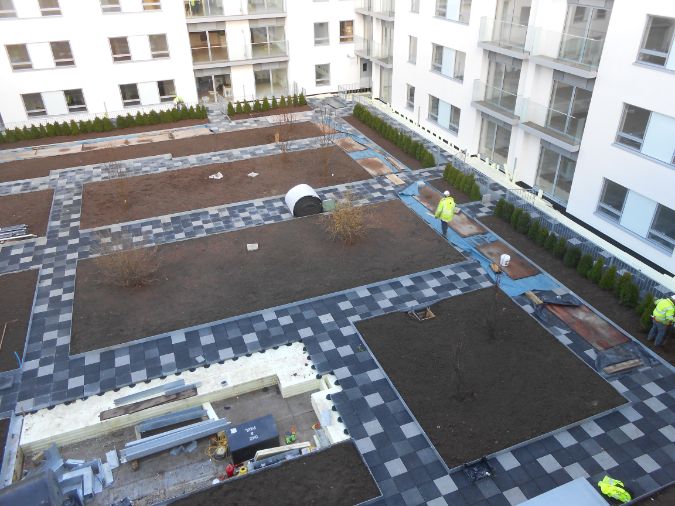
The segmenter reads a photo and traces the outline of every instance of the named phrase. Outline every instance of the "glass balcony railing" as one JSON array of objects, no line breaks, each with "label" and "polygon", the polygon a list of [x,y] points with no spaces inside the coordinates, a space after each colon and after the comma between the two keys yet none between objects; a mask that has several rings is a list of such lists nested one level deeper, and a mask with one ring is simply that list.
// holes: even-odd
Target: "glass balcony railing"
[{"label": "glass balcony railing", "polygon": [[248,10],[248,14],[264,14],[281,13],[285,12],[285,2],[282,0],[248,0],[247,4]]},{"label": "glass balcony railing", "polygon": [[523,125],[529,126],[553,138],[561,141],[569,145],[575,146],[579,146],[582,137],[586,119],[586,115],[572,115],[567,112],[559,111],[528,99],[523,101],[523,105],[521,115],[521,121]]},{"label": "glass balcony railing", "polygon": [[482,17],[479,35],[480,42],[493,44],[499,47],[519,52],[525,52],[527,45],[528,26],[505,21],[502,21],[486,17]]},{"label": "glass balcony railing", "polygon": [[288,42],[284,40],[282,41],[278,41],[255,43],[251,43],[250,56],[252,58],[264,58],[286,56],[288,55]]},{"label": "glass balcony railing", "polygon": [[195,47],[191,48],[193,61],[196,64],[214,62],[225,62],[229,61],[227,46],[211,46],[209,47]]},{"label": "glass balcony railing", "polygon": [[604,43],[605,33],[599,33],[591,37],[583,37],[561,32],[556,32],[539,28],[535,32],[532,55],[548,57],[582,70],[593,71],[597,70],[600,60]]},{"label": "glass balcony railing", "polygon": [[510,116],[519,116],[522,105],[522,99],[519,95],[511,93],[505,90],[488,84],[479,80],[475,80],[472,100],[486,107]]},{"label": "glass balcony railing", "polygon": [[394,17],[395,13],[395,0],[356,0],[355,5],[355,9],[366,11],[386,17]]},{"label": "glass balcony railing", "polygon": [[187,18],[239,16],[267,14],[285,13],[285,0],[184,0],[185,11]]},{"label": "glass balcony railing", "polygon": [[391,43],[381,44],[374,41],[357,36],[354,37],[355,49],[355,53],[358,55],[381,62],[382,64],[389,65],[393,64],[393,48]]}]

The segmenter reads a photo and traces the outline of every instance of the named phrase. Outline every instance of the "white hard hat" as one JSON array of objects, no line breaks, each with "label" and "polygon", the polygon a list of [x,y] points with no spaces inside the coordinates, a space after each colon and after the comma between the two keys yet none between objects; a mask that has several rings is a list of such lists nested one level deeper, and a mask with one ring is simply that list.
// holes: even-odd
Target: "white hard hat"
[{"label": "white hard hat", "polygon": [[675,301],[675,294],[672,294],[670,298],[674,301]]},{"label": "white hard hat", "polygon": [[[446,197],[450,196],[450,192],[446,190],[445,192],[444,190],[444,196],[446,196]],[[675,298],[675,295],[674,296]]]}]

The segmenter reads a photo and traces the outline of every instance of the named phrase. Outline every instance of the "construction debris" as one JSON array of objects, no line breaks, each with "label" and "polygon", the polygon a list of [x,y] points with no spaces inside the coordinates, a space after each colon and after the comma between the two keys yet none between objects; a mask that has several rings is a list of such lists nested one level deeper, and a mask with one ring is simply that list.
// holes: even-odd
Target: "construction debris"
[{"label": "construction debris", "polygon": [[186,385],[172,390],[169,390],[163,395],[138,402],[103,411],[100,413],[99,418],[101,421],[128,414],[133,413],[163,404],[191,397],[197,395],[197,390],[196,385]]},{"label": "construction debris", "polygon": [[179,380],[172,381],[159,386],[150,388],[142,391],[115,399],[113,403],[117,406],[128,404],[154,395],[160,393],[164,393],[168,391],[184,385],[185,381],[182,379],[177,379]]},{"label": "construction debris", "polygon": [[0,228],[0,243],[8,240],[18,240],[37,237],[35,235],[28,232],[28,227],[24,224],[16,225],[4,227]]},{"label": "construction debris", "polygon": [[137,427],[140,434],[151,431],[174,425],[191,420],[200,419],[207,415],[206,410],[200,407],[195,407],[153,418],[140,423]]},{"label": "construction debris", "polygon": [[216,173],[208,176],[211,179],[219,180],[223,178],[223,175],[220,171]]},{"label": "construction debris", "polygon": [[247,251],[254,251],[258,250],[259,246],[259,244],[257,243],[251,243],[247,244]]}]

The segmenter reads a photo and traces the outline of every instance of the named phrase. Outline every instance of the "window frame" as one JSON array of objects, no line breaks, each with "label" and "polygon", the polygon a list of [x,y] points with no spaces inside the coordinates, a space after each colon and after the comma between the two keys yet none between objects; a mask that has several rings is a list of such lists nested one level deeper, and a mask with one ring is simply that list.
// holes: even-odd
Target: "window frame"
[{"label": "window frame", "polygon": [[[69,40],[64,40],[60,41],[50,41],[50,47],[52,54],[53,60],[56,67],[68,67],[75,66],[75,60],[72,52],[72,48]],[[70,58],[65,58],[57,59],[55,53],[53,43],[66,43],[68,47],[68,50],[70,54]]]},{"label": "window frame", "polygon": [[54,16],[61,16],[62,14],[60,5],[59,0],[51,0],[56,2],[56,7],[44,7],[41,5],[44,0],[38,0],[38,4],[41,12],[41,16],[45,17]]},{"label": "window frame", "polygon": [[[128,37],[124,36],[120,37],[109,37],[109,44],[112,58],[114,63],[119,63],[127,61],[133,61],[132,55],[130,49],[128,42]],[[124,40],[127,48],[127,53],[123,53],[115,55],[112,41],[117,39]]]},{"label": "window frame", "polygon": [[[26,94],[21,94],[22,100],[24,105],[24,109],[28,117],[32,117],[47,116],[47,112],[46,108],[44,104],[44,100],[41,93],[28,93]],[[38,96],[42,104],[42,108],[28,110],[26,103],[26,97],[31,95]]]},{"label": "window frame", "polygon": [[[321,64],[315,64],[315,86],[319,87],[322,86],[330,86],[331,80],[330,63],[325,63]],[[324,78],[318,78],[319,67],[327,67],[327,78],[323,77]]]},{"label": "window frame", "polygon": [[[67,90],[63,90],[64,98],[69,111],[69,113],[88,112],[88,109],[86,104],[86,100],[82,89],[69,89]],[[68,102],[68,97],[67,92],[76,92],[79,91],[82,97],[83,105],[78,105],[72,106]]]},{"label": "window frame", "polygon": [[[313,30],[313,34],[314,46],[325,46],[330,45],[330,28],[328,22],[315,22],[313,25],[314,29]],[[327,33],[325,37],[317,38],[317,26],[325,25]]]},{"label": "window frame", "polygon": [[11,6],[11,9],[0,9],[0,19],[16,18],[16,9],[13,0],[6,0],[9,1],[9,5]]},{"label": "window frame", "polygon": [[[5,50],[7,54],[10,65],[13,71],[18,71],[33,70],[32,60],[31,60],[29,52],[27,48],[27,44],[5,44]],[[13,62],[10,52],[10,47],[23,47],[29,60],[23,61],[17,63]]]},{"label": "window frame", "polygon": [[161,1],[162,0],[142,0],[142,9],[144,12],[147,11],[162,10]]},{"label": "window frame", "polygon": [[[646,133],[649,127],[649,125],[653,112],[648,110],[625,102],[620,122],[615,139],[617,143],[624,147],[635,151],[642,152],[642,148],[644,143],[644,133],[643,138],[639,138],[627,133],[623,132],[623,130],[628,113],[630,107],[647,111],[649,115],[644,131]],[[634,146],[638,143],[639,147]]]},{"label": "window frame", "polygon": [[[153,59],[163,59],[170,58],[170,51],[168,42],[168,38],[166,33],[159,33],[155,34],[148,34],[148,41],[150,49],[151,57]],[[165,50],[154,52],[152,46],[152,37],[163,37],[164,43],[167,49]]]},{"label": "window frame", "polygon": [[[666,209],[672,212],[675,212],[674,210],[658,202],[657,206],[648,229],[646,239],[650,241],[659,247],[671,253],[675,250],[675,237],[671,237],[659,231],[654,229],[654,225],[658,218],[661,208]],[[670,243],[669,247],[663,242]]]},{"label": "window frame", "polygon": [[420,5],[420,0],[411,0],[410,8],[410,12],[413,13],[419,13]]},{"label": "window frame", "polygon": [[[671,18],[667,16],[661,16],[649,15],[645,27],[636,59],[636,62],[640,64],[661,68],[665,68],[669,58],[673,49],[673,39],[675,39],[675,28],[668,45],[668,50],[665,54],[661,52],[644,48],[647,41],[654,18],[670,19],[675,26],[675,18]],[[643,56],[663,58],[663,64],[653,62],[642,59]]]},{"label": "window frame", "polygon": [[[344,20],[339,21],[339,43],[354,43],[354,19]],[[343,23],[351,23],[351,33],[347,35],[343,35]]]},{"label": "window frame", "polygon": [[[175,79],[169,79],[157,81],[157,86],[161,104],[162,103],[169,102],[173,102],[177,95],[175,84]],[[172,95],[162,95],[160,83],[168,83],[172,83],[174,94]]]},{"label": "window frame", "polygon": [[[407,83],[406,84],[406,107],[411,110],[414,110],[415,97],[416,87]],[[412,91],[412,102],[411,99],[411,89]]]},{"label": "window frame", "polygon": [[[620,223],[623,213],[628,194],[629,189],[615,182],[605,178],[596,209],[596,212],[608,219],[617,223]],[[619,210],[603,202],[609,183],[616,185],[624,189],[625,191],[621,209]]]},{"label": "window frame", "polygon": [[[126,83],[124,84],[119,84],[118,86],[120,93],[121,100],[124,108],[132,107],[136,107],[142,105],[141,102],[140,95],[138,89],[138,83]],[[125,99],[123,89],[126,86],[134,86],[136,90],[137,99]]]},{"label": "window frame", "polygon": [[[122,12],[121,6],[119,0],[99,0],[101,10],[103,14],[118,13]],[[102,2],[112,2],[105,4]]]},{"label": "window frame", "polygon": [[[453,48],[434,43],[432,43],[431,63],[430,70],[433,72],[452,80],[463,83],[465,73],[466,57],[466,53]],[[447,49],[454,52],[454,62],[452,70],[452,75],[445,74],[443,70],[444,50]],[[463,63],[461,76],[456,76],[455,72],[457,68],[457,60],[458,52],[462,54]],[[440,63],[435,63],[434,56],[436,53],[440,53]],[[436,51],[438,47],[439,51]]]},{"label": "window frame", "polygon": [[[409,34],[408,62],[416,66],[417,59],[418,49],[418,37]],[[413,47],[413,40],[414,42],[414,52],[412,51]]]}]

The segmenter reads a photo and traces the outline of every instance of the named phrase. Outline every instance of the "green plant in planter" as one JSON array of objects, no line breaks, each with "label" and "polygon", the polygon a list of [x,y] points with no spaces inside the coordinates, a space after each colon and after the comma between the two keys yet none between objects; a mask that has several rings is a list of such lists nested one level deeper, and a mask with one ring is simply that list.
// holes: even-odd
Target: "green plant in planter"
[{"label": "green plant in planter", "polygon": [[259,100],[257,99],[256,99],[253,106],[253,111],[256,112],[261,112],[262,110],[262,106]]},{"label": "green plant in planter", "polygon": [[604,258],[600,257],[594,263],[592,267],[588,272],[586,276],[589,280],[597,284],[600,280],[602,276],[605,263]]},{"label": "green plant in planter", "polygon": [[640,316],[640,326],[643,331],[647,331],[651,328],[652,324],[652,316],[655,306],[655,298],[651,293],[647,293],[640,304],[637,306],[636,310]]},{"label": "green plant in planter", "polygon": [[544,247],[545,244],[549,236],[549,231],[542,225],[541,225],[538,233],[536,239],[536,244],[542,247]]},{"label": "green plant in planter", "polygon": [[619,302],[623,305],[628,307],[635,308],[638,303],[639,297],[639,290],[636,284],[632,280],[632,275],[629,280],[624,282],[622,286],[621,290],[619,294]]},{"label": "green plant in planter", "polygon": [[298,106],[299,104],[298,99],[298,95],[296,94],[294,94],[292,98],[292,102],[293,106]]},{"label": "green plant in planter", "polygon": [[528,229],[527,234],[528,238],[533,241],[536,241],[538,235],[540,230],[541,225],[539,220],[535,220],[537,221],[531,221],[530,225]]},{"label": "green plant in planter", "polygon": [[307,105],[306,97],[305,97],[304,93],[300,93],[298,97],[298,103],[300,106],[304,106]]},{"label": "green plant in planter", "polygon": [[593,258],[591,254],[586,254],[581,257],[576,267],[577,271],[580,275],[584,277],[588,277],[588,275],[593,266]]},{"label": "green plant in planter", "polygon": [[243,111],[245,114],[249,114],[252,112],[252,108],[250,102],[246,101],[245,103],[244,101]]},{"label": "green plant in planter", "polygon": [[235,106],[235,113],[237,114],[241,114],[244,112],[243,109],[242,103],[239,101],[238,100]]},{"label": "green plant in planter", "polygon": [[600,288],[610,291],[613,291],[616,285],[616,281],[617,269],[615,266],[610,266],[603,274],[598,284]]},{"label": "green plant in planter", "polygon": [[563,259],[565,254],[567,250],[567,241],[564,237],[559,237],[554,249],[553,252],[554,257],[555,257],[559,259]]},{"label": "green plant in planter", "polygon": [[510,221],[511,226],[515,229],[517,227],[518,221],[523,212],[524,211],[520,208],[516,208],[513,212],[511,216]]},{"label": "green plant in planter", "polygon": [[518,218],[516,225],[516,229],[519,233],[523,234],[527,234],[530,225],[531,219],[531,215],[527,212],[522,212]]},{"label": "green plant in planter", "polygon": [[278,107],[278,103],[276,97],[272,97],[271,106],[272,109],[277,109]]},{"label": "green plant in planter", "polygon": [[228,102],[227,111],[228,116],[234,116],[236,113],[234,105],[233,106],[232,102]]},{"label": "green plant in planter", "polygon": [[624,289],[624,286],[632,281],[632,275],[628,272],[624,272],[617,280],[614,289],[614,295],[620,298],[621,294]]},{"label": "green plant in planter", "polygon": [[506,201],[502,197],[496,204],[493,213],[496,217],[503,218],[505,205]]},{"label": "green plant in planter", "polygon": [[282,95],[280,98],[279,106],[282,108],[286,108],[287,106],[287,102],[286,97]]}]

